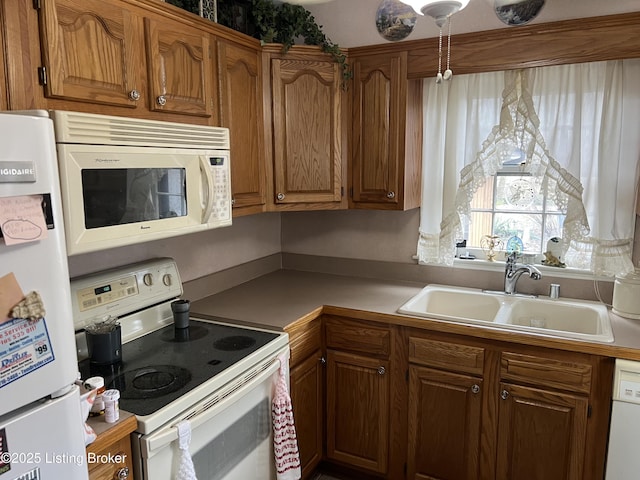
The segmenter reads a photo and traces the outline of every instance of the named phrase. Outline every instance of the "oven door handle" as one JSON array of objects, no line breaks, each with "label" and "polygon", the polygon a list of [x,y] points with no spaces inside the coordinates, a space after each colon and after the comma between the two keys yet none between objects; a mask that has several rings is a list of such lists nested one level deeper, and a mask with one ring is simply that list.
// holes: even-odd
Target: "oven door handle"
[{"label": "oven door handle", "polygon": [[195,407],[172,424],[162,428],[156,432],[145,436],[145,441],[142,442],[142,455],[146,458],[150,458],[166,445],[178,439],[178,433],[177,424],[184,420],[189,420],[192,429],[196,428],[222,412],[237,400],[274,375],[280,369],[280,362],[277,357],[268,362],[262,364],[263,370],[256,368],[254,376],[248,378],[251,374],[246,374],[240,379],[229,384],[222,389],[201,402]]}]

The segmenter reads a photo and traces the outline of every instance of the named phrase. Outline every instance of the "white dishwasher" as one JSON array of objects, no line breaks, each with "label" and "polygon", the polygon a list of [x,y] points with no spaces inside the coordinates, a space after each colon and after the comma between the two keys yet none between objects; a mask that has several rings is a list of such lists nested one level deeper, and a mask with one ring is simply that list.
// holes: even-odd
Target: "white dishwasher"
[{"label": "white dishwasher", "polygon": [[640,471],[640,452],[638,448],[638,437],[640,433],[640,362],[617,359],[615,368],[613,397],[609,441],[606,474],[606,480],[637,479]]}]

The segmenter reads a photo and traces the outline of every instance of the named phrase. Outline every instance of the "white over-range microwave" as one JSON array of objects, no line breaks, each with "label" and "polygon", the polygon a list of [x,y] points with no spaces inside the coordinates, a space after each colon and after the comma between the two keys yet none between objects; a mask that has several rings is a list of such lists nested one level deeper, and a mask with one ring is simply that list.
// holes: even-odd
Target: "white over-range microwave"
[{"label": "white over-range microwave", "polygon": [[72,255],[164,238],[230,225],[232,221],[229,139],[229,129],[215,127],[63,111],[52,111],[50,116],[54,120],[68,255]]}]

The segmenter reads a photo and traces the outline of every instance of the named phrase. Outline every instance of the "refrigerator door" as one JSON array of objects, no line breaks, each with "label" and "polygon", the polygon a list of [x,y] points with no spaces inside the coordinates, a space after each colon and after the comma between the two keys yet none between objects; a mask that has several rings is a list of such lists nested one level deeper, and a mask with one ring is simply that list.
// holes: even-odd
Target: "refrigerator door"
[{"label": "refrigerator door", "polygon": [[78,386],[74,386],[72,390],[64,396],[38,403],[18,410],[0,420],[0,478],[14,479],[71,480],[86,480],[88,476],[84,441],[82,432],[83,422],[81,415]]},{"label": "refrigerator door", "polygon": [[[0,324],[0,423],[5,414],[39,399],[69,388],[77,376],[77,362],[70,299],[69,279],[58,177],[57,161],[52,121],[47,117],[0,113],[0,200],[23,196],[44,195],[50,224],[45,239],[7,246],[5,238],[0,238],[0,279],[12,273],[24,295],[34,290],[40,294],[46,312],[43,319],[31,324],[25,320],[9,320]],[[25,178],[17,178],[13,173],[32,169],[36,172]],[[9,209],[0,205],[0,212],[6,215]],[[6,314],[0,314],[0,322],[6,319]],[[19,211],[14,216],[21,221]]]}]

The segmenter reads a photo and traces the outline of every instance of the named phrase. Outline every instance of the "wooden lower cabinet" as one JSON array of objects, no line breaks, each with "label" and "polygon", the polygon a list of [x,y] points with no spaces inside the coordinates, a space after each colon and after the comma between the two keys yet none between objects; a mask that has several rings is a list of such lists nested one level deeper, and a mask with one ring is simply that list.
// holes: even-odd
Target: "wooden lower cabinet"
[{"label": "wooden lower cabinet", "polygon": [[302,478],[308,478],[321,460],[323,452],[324,410],[323,404],[324,394],[324,359],[321,351],[317,350],[290,371],[290,387],[302,472]]},{"label": "wooden lower cabinet", "polygon": [[327,458],[378,473],[386,473],[387,469],[389,441],[389,397],[390,393],[389,370],[389,362],[352,353],[327,350]]},{"label": "wooden lower cabinet", "polygon": [[407,478],[426,480],[445,479],[474,480],[478,479],[482,397],[483,393],[482,379],[473,376],[442,371],[411,365],[409,369],[409,402],[408,415],[409,449]]},{"label": "wooden lower cabinet", "polygon": [[137,426],[136,417],[127,413],[121,412],[121,416],[126,416],[116,424],[105,424],[103,417],[93,417],[89,419],[89,424],[93,426],[99,437],[88,446],[86,450],[90,480],[134,480],[133,461],[130,437],[130,433],[134,431]]},{"label": "wooden lower cabinet", "polygon": [[597,356],[545,348],[491,341],[415,330],[408,334],[409,385],[407,478],[429,480],[491,479],[502,480],[570,480],[603,479],[606,451],[606,434],[610,409],[610,396],[613,360]]},{"label": "wooden lower cabinet", "polygon": [[[602,480],[604,472],[614,359],[597,355],[397,326],[325,314],[292,338],[291,390],[306,480],[317,465],[325,441],[323,461],[338,470],[345,469],[355,478],[436,480]],[[323,350],[326,354],[326,373],[320,361]]]},{"label": "wooden lower cabinet", "polygon": [[505,383],[501,383],[500,388],[501,399],[498,420],[497,462],[496,479],[505,480],[517,479],[522,480],[552,479],[563,480],[584,480],[584,463],[589,401],[586,396],[576,395]]}]

